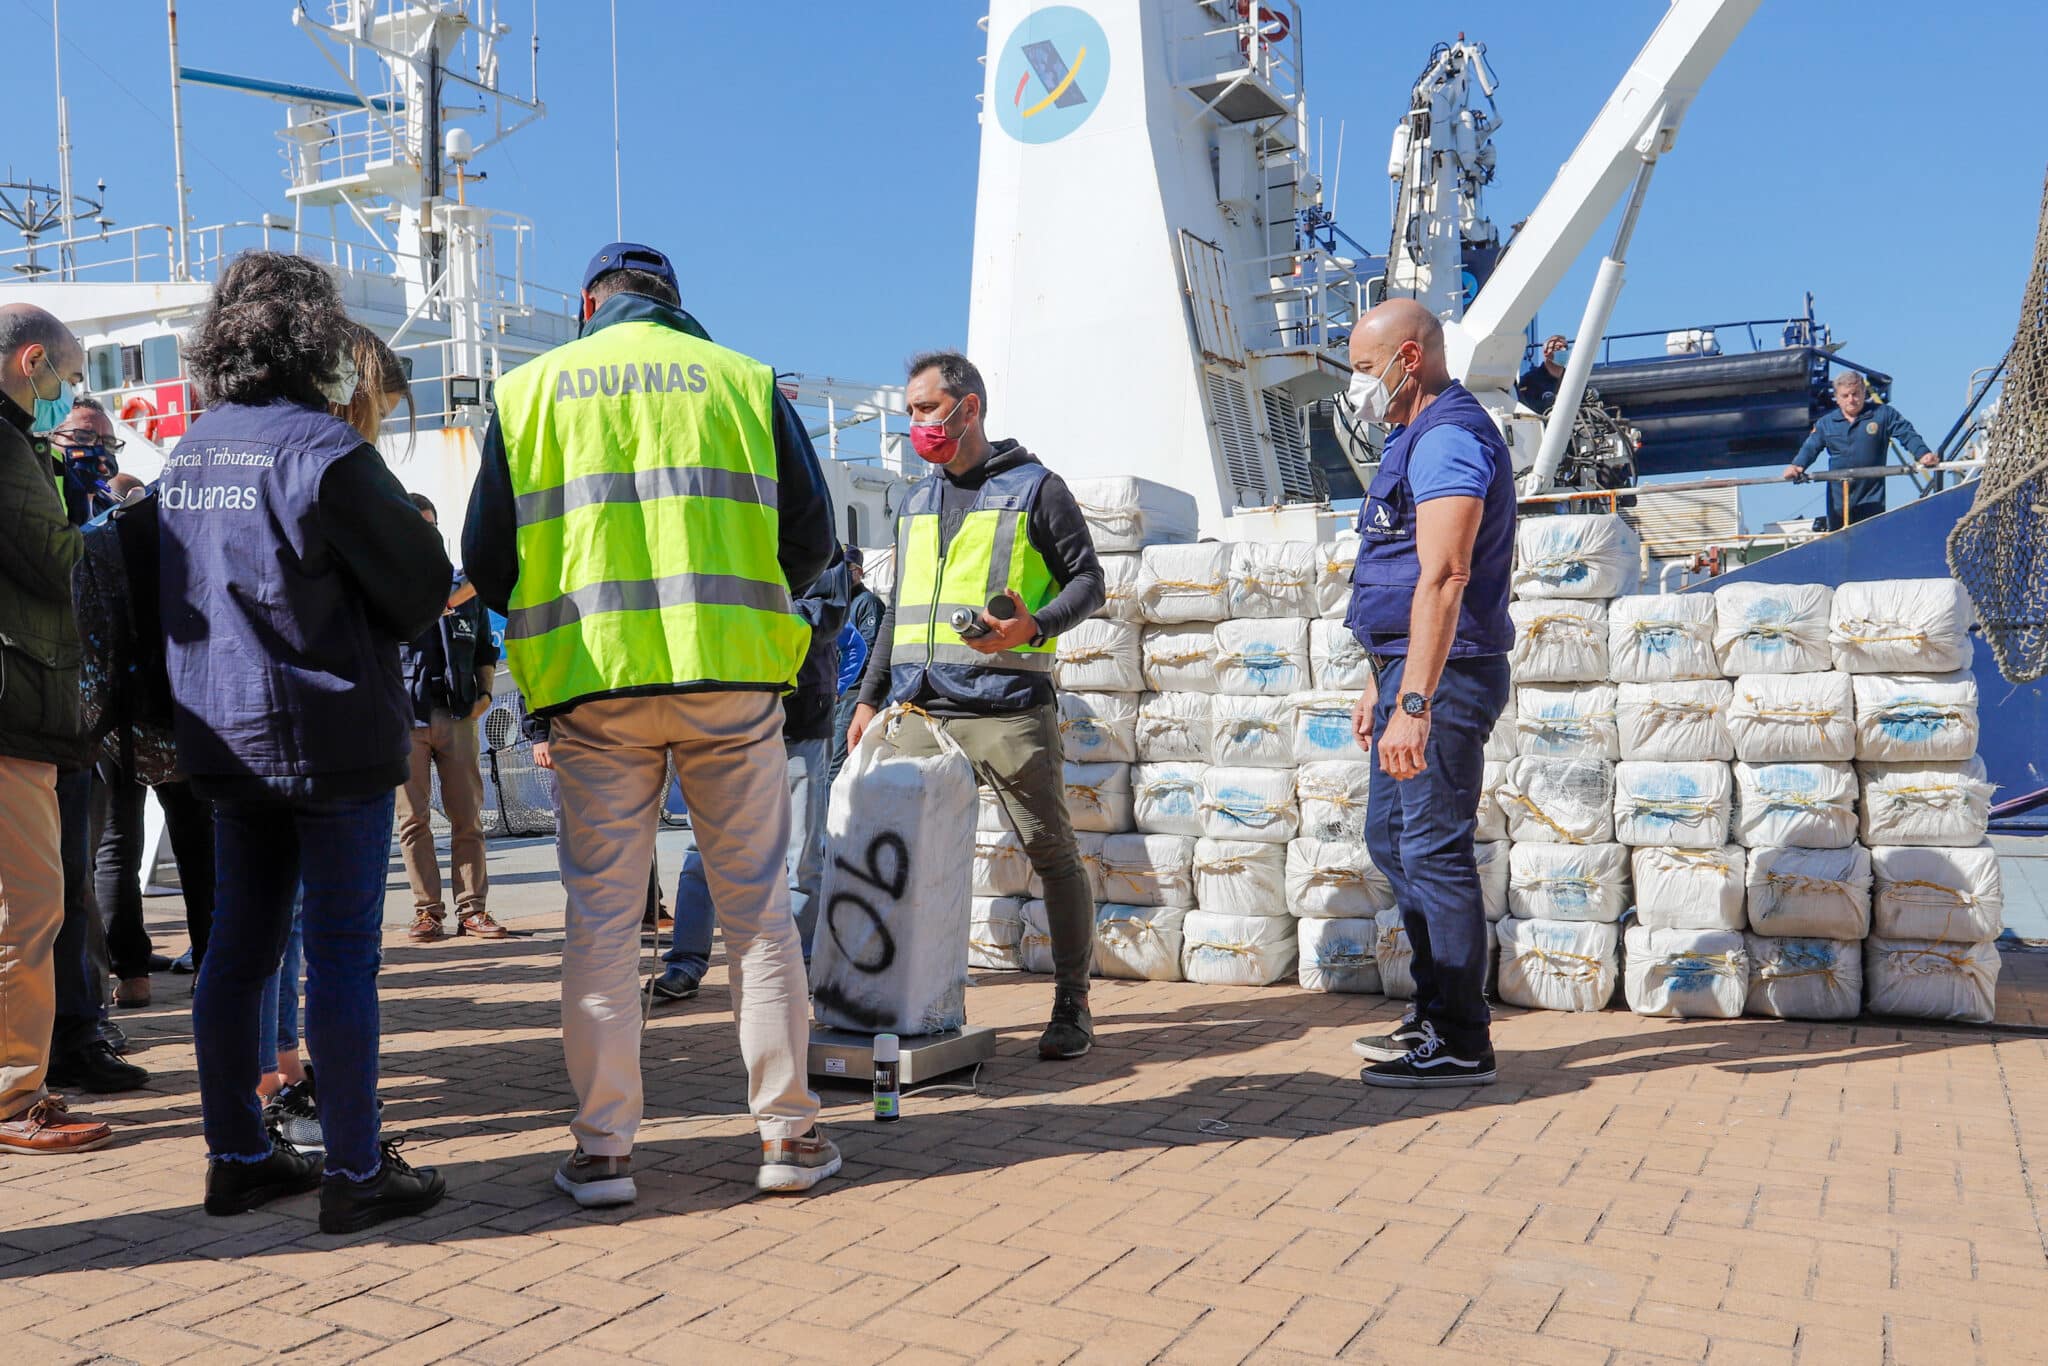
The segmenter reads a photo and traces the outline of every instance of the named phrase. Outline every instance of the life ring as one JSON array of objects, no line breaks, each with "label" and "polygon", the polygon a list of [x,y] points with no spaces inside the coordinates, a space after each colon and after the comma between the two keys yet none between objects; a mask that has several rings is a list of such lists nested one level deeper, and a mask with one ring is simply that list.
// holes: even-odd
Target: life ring
[{"label": "life ring", "polygon": [[[1254,33],[1240,36],[1241,51],[1249,60],[1252,41],[1255,36],[1259,47],[1269,47],[1285,40],[1291,32],[1291,22],[1287,15],[1270,4],[1260,3],[1260,23]],[[1237,7],[1240,21],[1250,21],[1254,0],[1239,0]]]},{"label": "life ring", "polygon": [[144,395],[136,394],[130,396],[123,402],[119,411],[120,421],[141,432],[145,437],[153,442],[157,439],[160,422],[154,404]]}]

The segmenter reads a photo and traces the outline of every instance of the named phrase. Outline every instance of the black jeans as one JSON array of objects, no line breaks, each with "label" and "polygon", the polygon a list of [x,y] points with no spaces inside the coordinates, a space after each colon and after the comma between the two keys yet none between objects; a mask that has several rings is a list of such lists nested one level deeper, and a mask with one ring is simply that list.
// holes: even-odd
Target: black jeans
[{"label": "black jeans", "polygon": [[114,977],[125,979],[146,976],[153,947],[144,922],[141,869],[144,841],[145,788],[114,763],[100,764],[94,796],[97,835],[94,854],[94,881],[98,909],[105,923],[107,948]]},{"label": "black jeans", "polygon": [[52,1056],[62,1056],[86,1047],[95,1036],[103,1015],[100,970],[93,957],[90,940],[90,922],[95,912],[91,873],[91,814],[95,779],[91,770],[59,771],[56,782],[60,821],[60,856],[64,885],[64,917],[53,949],[56,1007],[51,1047]]},{"label": "black jeans", "polygon": [[166,830],[179,873],[194,972],[203,960],[214,916],[216,879],[215,826],[213,804],[195,794],[187,781],[160,784],[154,791],[165,816]]}]

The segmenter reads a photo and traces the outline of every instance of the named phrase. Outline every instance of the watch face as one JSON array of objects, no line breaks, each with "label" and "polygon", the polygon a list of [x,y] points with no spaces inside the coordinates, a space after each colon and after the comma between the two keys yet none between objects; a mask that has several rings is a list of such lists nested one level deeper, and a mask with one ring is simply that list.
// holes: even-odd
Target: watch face
[{"label": "watch face", "polygon": [[1404,693],[1401,699],[1402,708],[1405,713],[1412,716],[1421,716],[1427,711],[1427,700],[1421,693]]}]

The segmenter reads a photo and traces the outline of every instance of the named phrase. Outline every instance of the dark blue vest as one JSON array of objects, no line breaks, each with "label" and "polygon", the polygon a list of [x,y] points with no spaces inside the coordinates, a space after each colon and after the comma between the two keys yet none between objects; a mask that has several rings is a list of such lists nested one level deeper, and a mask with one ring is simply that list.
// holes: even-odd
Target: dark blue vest
[{"label": "dark blue vest", "polygon": [[411,710],[399,664],[398,642],[371,624],[364,599],[322,533],[318,491],[328,467],[363,443],[353,427],[323,411],[279,400],[263,406],[224,405],[204,412],[168,457],[160,485],[160,594],[180,767],[194,777],[255,778],[285,795],[319,796],[323,777],[372,774],[390,765],[401,777],[410,747]]},{"label": "dark blue vest", "polygon": [[[930,694],[964,708],[994,712],[1020,712],[1038,704],[1048,691],[1048,675],[1003,669],[993,655],[988,664],[892,664],[890,674],[890,702],[916,701],[928,687]],[[1030,515],[1049,470],[1035,459],[992,474],[978,490],[972,510],[1015,509],[1023,513],[1027,531]],[[915,485],[901,512],[899,526],[918,515],[943,516],[944,474],[937,471]],[[941,525],[941,556],[950,542],[949,530]],[[952,637],[949,626],[939,627],[941,640]],[[899,535],[898,583],[903,578]]]},{"label": "dark blue vest", "polygon": [[1415,543],[1416,507],[1408,477],[1409,456],[1419,436],[1439,425],[1454,425],[1476,437],[1494,464],[1473,552],[1471,578],[1464,593],[1450,658],[1506,654],[1513,644],[1513,628],[1507,612],[1513,559],[1516,501],[1510,453],[1493,419],[1461,383],[1453,381],[1415,421],[1395,433],[1385,446],[1378,472],[1361,507],[1357,527],[1361,542],[1352,577],[1352,595],[1345,624],[1370,652],[1405,655],[1419,568]]}]

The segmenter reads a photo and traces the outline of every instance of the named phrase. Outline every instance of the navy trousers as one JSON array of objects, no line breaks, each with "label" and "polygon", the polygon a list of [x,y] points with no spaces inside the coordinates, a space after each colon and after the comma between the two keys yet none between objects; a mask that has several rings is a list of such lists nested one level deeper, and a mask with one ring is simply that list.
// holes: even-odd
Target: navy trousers
[{"label": "navy trousers", "polygon": [[1448,660],[1432,703],[1424,772],[1398,783],[1379,766],[1378,746],[1403,688],[1404,656],[1385,656],[1379,671],[1366,834],[1371,858],[1391,882],[1413,952],[1416,1012],[1454,1046],[1474,1049],[1488,1042],[1489,1013],[1484,997],[1490,928],[1486,922],[1473,845],[1482,782],[1484,745],[1509,696],[1509,666],[1505,655]]}]

